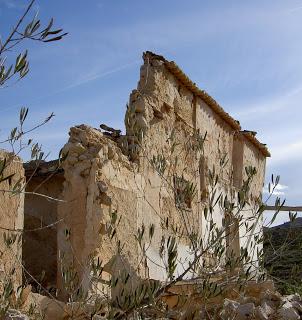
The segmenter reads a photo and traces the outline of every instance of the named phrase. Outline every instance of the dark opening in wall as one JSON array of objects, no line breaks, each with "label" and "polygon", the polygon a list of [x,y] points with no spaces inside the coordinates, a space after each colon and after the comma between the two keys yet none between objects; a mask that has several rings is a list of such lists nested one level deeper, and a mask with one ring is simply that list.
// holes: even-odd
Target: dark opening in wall
[{"label": "dark opening in wall", "polygon": [[244,144],[242,140],[240,137],[234,136],[233,141],[232,162],[232,170],[233,182],[233,186],[237,188],[241,188],[243,181],[243,158]]},{"label": "dark opening in wall", "polygon": [[153,112],[154,118],[156,118],[158,120],[163,120],[164,118],[163,112],[160,112],[162,111],[155,109],[157,108],[153,108]]},{"label": "dark opening in wall", "polygon": [[170,113],[172,109],[172,107],[168,104],[165,102],[164,102],[161,108],[161,111],[164,113]]},{"label": "dark opening in wall", "polygon": [[[58,217],[57,212],[59,202],[54,199],[61,199],[62,195],[64,176],[62,173],[56,174],[37,174],[27,176],[27,180],[24,211],[24,227],[22,260],[27,271],[36,279],[40,281],[43,287],[48,289],[56,287],[57,275],[57,237]],[[30,284],[37,290],[41,290],[28,274],[24,274],[23,281]],[[48,196],[54,200],[31,193],[33,192]]]}]

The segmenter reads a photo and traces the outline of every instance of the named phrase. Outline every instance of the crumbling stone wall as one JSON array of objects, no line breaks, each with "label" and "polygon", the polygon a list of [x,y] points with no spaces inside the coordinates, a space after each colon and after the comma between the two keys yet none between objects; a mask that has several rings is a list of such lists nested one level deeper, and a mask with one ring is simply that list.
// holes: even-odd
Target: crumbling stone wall
[{"label": "crumbling stone wall", "polygon": [[[117,277],[122,269],[133,275],[133,282],[138,276],[162,280],[168,275],[159,252],[160,245],[170,236],[177,236],[179,260],[177,274],[181,273],[190,261],[188,232],[192,231],[207,238],[208,232],[203,211],[210,192],[208,174],[210,169],[219,172],[218,194],[234,199],[246,176],[245,167],[252,166],[258,168],[252,184],[251,191],[254,203],[261,194],[264,179],[265,159],[269,154],[266,148],[255,138],[255,134],[241,130],[239,123],[232,118],[205,92],[197,88],[175,64],[147,51],[144,58],[138,87],[131,93],[125,116],[126,135],[117,130],[102,131],[85,125],[74,126],[69,131],[70,139],[62,150],[67,157],[63,164],[64,175],[48,169],[33,173],[29,178],[26,192],[35,191],[64,201],[58,202],[28,194],[26,198],[25,215],[26,230],[60,221],[52,228],[26,234],[24,241],[25,264],[36,277],[45,268],[48,283],[53,285],[56,272],[58,287],[63,288],[62,275],[69,268],[74,268],[84,288],[94,290],[100,285],[91,273],[90,262],[99,258],[105,266],[104,273],[108,280],[113,273]],[[261,234],[261,220],[256,218],[257,224],[248,234],[246,228],[238,227],[233,217],[229,217],[217,205],[212,216],[218,227],[224,226],[226,218],[233,222],[230,231],[234,239],[226,239],[225,246],[239,254],[240,247],[250,247],[252,231]],[[142,248],[134,237],[144,225],[147,231],[150,226],[154,226],[154,234],[151,243]],[[184,182],[191,183],[195,190],[191,197],[179,200],[178,191]],[[253,217],[252,222],[255,217],[252,206],[245,213],[246,217]],[[149,232],[145,232],[142,243],[147,242]],[[33,255],[31,248],[37,248],[39,255]],[[161,164],[160,170],[156,170],[158,159]],[[142,249],[147,251],[147,259],[142,254]]]},{"label": "crumbling stone wall", "polygon": [[[0,234],[0,253],[1,257],[0,262],[0,277],[3,281],[4,277],[12,278],[16,289],[22,282],[22,242],[23,220],[24,196],[22,193],[14,194],[10,192],[18,181],[22,181],[24,178],[24,172],[21,159],[6,151],[0,149],[0,159],[2,160],[6,159],[6,169],[4,170],[3,177],[7,177],[13,174],[11,178],[0,183],[0,219],[1,223]],[[11,245],[7,244],[12,241]],[[5,242],[5,238],[7,239],[7,243]]]},{"label": "crumbling stone wall", "polygon": [[89,273],[89,267],[87,263],[88,258],[92,253],[95,258],[99,257],[107,266],[105,271],[111,273],[113,267],[110,263],[112,259],[117,253],[117,247],[116,243],[109,241],[109,223],[112,212],[116,211],[122,219],[118,229],[121,243],[127,243],[122,257],[124,266],[129,266],[129,270],[138,264],[138,249],[134,237],[130,236],[136,231],[137,215],[137,198],[135,193],[140,176],[139,174],[134,176],[133,172],[137,171],[137,165],[129,161],[115,142],[104,136],[100,131],[87,126],[82,125],[70,129],[70,140],[65,146],[63,151],[68,152],[68,156],[64,163],[65,178],[63,196],[65,202],[59,204],[58,218],[63,219],[63,223],[59,225],[58,234],[58,240],[59,256],[65,254],[65,258],[73,261],[75,267],[82,280],[82,285],[88,289],[92,280]]},{"label": "crumbling stone wall", "polygon": [[[256,166],[258,170],[252,185],[252,195],[261,195],[265,165],[265,157],[269,155],[266,149],[253,137],[241,132],[240,124],[226,114],[216,102],[187,78],[174,63],[168,62],[162,57],[146,52],[137,89],[131,93],[125,117],[126,135],[122,135],[116,131],[112,134],[84,125],[77,126],[70,129],[70,138],[63,150],[68,156],[63,165],[65,179],[62,196],[65,202],[58,205],[58,219],[64,220],[58,227],[58,258],[63,253],[72,260],[84,286],[88,289],[93,281],[87,262],[93,253],[94,260],[98,257],[105,263],[105,271],[109,275],[125,268],[131,273],[143,277],[147,276],[157,279],[166,279],[166,272],[159,253],[159,247],[162,239],[174,233],[161,227],[167,221],[183,230],[179,239],[179,256],[181,260],[177,274],[190,262],[188,232],[187,228],[195,228],[196,233],[206,235],[205,222],[202,212],[208,193],[208,182],[206,174],[210,168],[220,172],[221,179],[217,189],[224,195],[233,196],[245,177],[245,166]],[[196,187],[196,194],[181,210],[176,204],[176,195],[173,189],[178,178],[193,183]],[[148,228],[152,223],[155,227],[153,240],[147,250],[148,260],[142,259],[139,246],[134,236],[143,224]],[[159,174],[154,168],[154,160],[159,156],[163,156],[170,171]],[[246,230],[234,230],[238,241],[233,248],[239,252],[240,246],[246,245],[247,237]],[[218,226],[222,226],[226,214],[216,207],[213,217]],[[110,223],[113,213],[117,214],[119,223],[116,227],[117,237],[112,237],[112,227]],[[198,144],[197,137],[205,137],[203,152]],[[235,186],[233,177],[236,170],[241,180]],[[241,147],[234,150],[237,142]],[[221,167],[222,158],[226,163]]]},{"label": "crumbling stone wall", "polygon": [[[202,229],[203,235],[207,232],[204,228],[206,224],[201,214],[204,202],[198,200],[206,198],[208,191],[208,182],[198,171],[199,159],[203,156],[204,173],[215,168],[215,171],[220,173],[220,182],[217,193],[230,196],[229,198],[237,196],[236,191],[241,187],[246,175],[245,168],[249,166],[257,167],[257,172],[252,183],[251,192],[254,198],[258,198],[262,191],[265,165],[265,159],[269,154],[266,149],[254,137],[250,137],[246,132],[242,133],[240,125],[220,108],[214,100],[205,93],[197,88],[182,72],[173,62],[167,62],[164,58],[147,52],[144,56],[144,64],[141,68],[141,74],[138,89],[133,91],[131,95],[125,121],[128,136],[136,138],[137,147],[129,146],[130,154],[135,150],[141,150],[136,152],[135,159],[139,158],[140,170],[145,171],[152,156],[161,154],[168,157],[170,153],[172,143],[171,136],[173,136],[178,145],[176,153],[178,160],[175,170],[175,175],[184,176],[187,181],[192,181],[197,187],[197,193],[192,205],[196,221],[193,225],[198,226],[198,233]],[[190,137],[194,138],[195,133],[206,138],[203,148],[203,155],[192,149],[192,144],[188,143]],[[251,233],[241,229],[237,240],[241,242],[233,247],[238,251],[239,245],[244,246]],[[218,205],[213,216],[217,226],[221,226],[225,217]],[[233,176],[239,172],[240,182],[235,186]],[[235,142],[239,140],[242,147],[234,151]],[[172,217],[180,217],[179,213],[173,209]],[[234,157],[241,160],[240,166],[234,161]],[[173,163],[176,157],[172,156],[168,160]],[[254,213],[246,211],[246,216],[252,215]],[[221,159],[224,159],[225,163],[221,168]],[[260,226],[262,221],[258,222],[257,232]]]}]

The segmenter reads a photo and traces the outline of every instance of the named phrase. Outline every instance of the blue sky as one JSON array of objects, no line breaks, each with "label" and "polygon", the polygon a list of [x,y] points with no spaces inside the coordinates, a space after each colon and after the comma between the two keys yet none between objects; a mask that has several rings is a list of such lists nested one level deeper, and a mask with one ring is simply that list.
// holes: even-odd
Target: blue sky
[{"label": "blue sky", "polygon": [[[185,0],[146,1],[140,0],[95,0],[83,1],[59,0],[45,1],[39,0],[35,8],[44,22],[54,16],[56,26],[63,28],[70,33],[63,41],[49,44],[28,43],[31,70],[27,78],[1,91],[1,138],[6,136],[9,130],[17,121],[17,110],[24,105],[30,108],[30,122],[36,122],[53,112],[56,116],[51,123],[41,129],[33,136],[43,144],[45,150],[51,151],[50,158],[55,158],[58,151],[68,138],[68,128],[76,124],[85,123],[95,126],[104,123],[117,127],[123,127],[123,117],[129,94],[138,82],[142,52],[148,49],[175,61],[199,86],[210,94],[234,117],[239,120],[243,128],[257,131],[259,140],[267,143],[273,157],[268,160],[267,175],[280,174],[282,187],[277,191],[286,198],[289,205],[302,205],[302,167],[302,58],[302,0],[256,0],[252,1],[232,0]],[[17,16],[23,12],[25,0],[0,0],[0,33],[4,38]],[[282,213],[276,222],[282,222],[288,214]]]}]

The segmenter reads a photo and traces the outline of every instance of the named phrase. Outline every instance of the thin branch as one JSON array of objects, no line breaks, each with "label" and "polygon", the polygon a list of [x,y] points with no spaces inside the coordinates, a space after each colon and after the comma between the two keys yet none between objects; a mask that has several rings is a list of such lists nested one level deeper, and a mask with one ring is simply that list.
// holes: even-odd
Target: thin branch
[{"label": "thin branch", "polygon": [[15,194],[21,194],[34,195],[42,197],[47,199],[51,201],[59,202],[63,202],[65,203],[68,201],[60,199],[54,197],[48,196],[47,195],[35,192],[23,191],[16,191],[12,190],[0,189],[0,192],[3,192]]},{"label": "thin branch", "polygon": [[[45,120],[37,125],[26,131],[20,133],[20,136],[16,137],[18,139],[22,136],[23,136],[35,130],[44,125],[48,122],[55,116],[54,113],[51,113]],[[0,144],[7,143],[5,142],[9,142],[13,139],[9,138],[8,139],[1,141],[0,140]]]},{"label": "thin branch", "polygon": [[23,21],[26,16],[30,10],[33,5],[35,1],[36,0],[32,0],[28,6],[26,10],[22,16],[19,20],[17,24],[5,42],[1,47],[0,50],[0,56],[5,50],[5,48],[11,40],[14,35]]},{"label": "thin branch", "polygon": [[63,218],[53,223],[46,225],[45,226],[32,229],[13,229],[2,227],[0,225],[0,229],[3,230],[11,232],[18,232],[20,233],[33,232],[50,228],[58,224],[64,220]]}]

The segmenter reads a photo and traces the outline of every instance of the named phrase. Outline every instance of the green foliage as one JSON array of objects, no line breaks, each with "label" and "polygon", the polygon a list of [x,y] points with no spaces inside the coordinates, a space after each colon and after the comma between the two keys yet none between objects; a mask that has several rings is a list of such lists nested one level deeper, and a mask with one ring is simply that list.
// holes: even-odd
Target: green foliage
[{"label": "green foliage", "polygon": [[153,155],[152,159],[151,160],[151,164],[157,172],[161,175],[163,175],[167,167],[167,163],[166,158],[162,155],[158,154],[157,156]]},{"label": "green foliage", "polygon": [[191,208],[191,203],[196,193],[196,184],[193,182],[188,181],[182,177],[174,176],[174,183],[175,201],[178,207],[182,207],[184,206],[188,208]]},{"label": "green foliage", "polygon": [[[201,135],[199,131],[191,134],[183,144],[178,141],[175,128],[168,139],[171,149],[167,154],[153,155],[152,159],[146,158],[162,179],[165,190],[164,199],[168,195],[175,200],[178,224],[168,216],[163,219],[160,212],[156,212],[160,220],[160,225],[142,223],[133,236],[136,241],[140,256],[136,269],[129,271],[124,263],[124,244],[119,234],[120,220],[118,210],[111,207],[104,224],[105,231],[101,242],[116,248],[116,255],[110,263],[119,257],[122,263],[121,270],[112,275],[108,271],[109,266],[93,251],[86,262],[73,255],[74,251],[72,240],[75,231],[67,228],[63,232],[69,253],[60,253],[60,265],[63,294],[67,296],[69,302],[76,302],[83,306],[88,305],[93,306],[93,314],[99,314],[104,308],[108,319],[126,319],[133,316],[144,317],[148,308],[159,311],[164,318],[167,314],[166,306],[161,298],[166,291],[177,283],[193,275],[199,280],[198,294],[204,301],[223,293],[230,283],[236,284],[241,291],[249,280],[263,277],[263,269],[253,261],[250,252],[257,251],[259,261],[264,253],[256,247],[263,239],[254,232],[264,208],[260,198],[253,202],[251,198],[251,185],[257,172],[255,167],[245,167],[246,178],[239,190],[223,193],[220,186],[224,186],[223,175],[227,169],[228,159],[226,153],[221,151],[218,143],[217,153],[219,157],[216,167],[206,167],[204,181],[207,181],[208,190],[205,194],[200,212],[194,212],[193,200],[199,205],[197,182],[200,178],[200,172],[189,181],[186,174],[187,165],[186,160],[191,155],[197,160],[203,155],[208,133]],[[0,44],[0,87],[6,85],[12,77],[24,78],[29,73],[28,51],[17,54],[13,64],[6,65],[6,55],[11,54],[20,42],[28,39],[46,43],[60,40],[67,34],[61,29],[53,29],[53,19],[42,29],[40,20],[36,16],[28,23],[24,25],[24,21],[36,0],[32,0],[6,40]],[[289,234],[273,234],[273,240],[266,238],[265,246],[274,242],[274,249],[267,249],[264,264],[276,278],[281,278],[286,282],[280,289],[290,293],[291,288],[301,288],[301,256],[302,239],[299,232],[294,234],[290,243],[292,252],[286,251],[283,240]],[[40,145],[29,139],[23,143],[24,136],[50,121],[54,115],[52,114],[39,124],[28,130],[24,128],[29,111],[27,107],[22,107],[19,114],[19,124],[11,130],[9,136],[3,143],[10,143],[14,155],[18,154],[25,148],[31,148],[31,159],[41,161],[46,157]],[[143,280],[133,276],[149,260],[154,263],[148,255],[148,250],[155,241],[158,248],[158,255],[166,275],[165,281],[161,282],[148,279]],[[14,293],[12,278],[15,270],[13,267],[9,274],[1,281],[0,304],[0,317],[4,316],[11,303],[11,298]],[[219,224],[215,215],[218,210],[227,217],[232,217],[237,229],[246,230],[243,236],[248,239],[246,248],[241,248],[235,254],[231,243],[238,240],[236,232],[232,232],[232,223]],[[21,235],[9,231],[2,236],[7,250],[11,250],[13,246],[21,241]],[[5,174],[10,159],[0,159],[0,183],[11,180],[15,174]],[[141,128],[131,127],[135,138],[133,142],[134,153],[141,148],[140,144],[144,137],[144,132]],[[7,190],[14,195],[24,191],[24,181],[20,179]],[[186,264],[181,264],[179,250],[184,242],[188,249],[188,260]],[[272,193],[279,182],[279,177],[273,177],[268,189]],[[274,221],[284,203],[277,197],[276,204],[277,210],[273,218]],[[132,123],[133,111],[127,110],[126,121]],[[66,159],[67,155],[60,152],[59,165]],[[160,240],[155,237],[159,226],[162,227]],[[221,282],[216,280],[220,274],[227,275]],[[48,293],[41,285],[43,274],[39,284],[41,292]],[[182,151],[186,156],[182,160],[178,153]],[[87,282],[84,287],[82,279],[83,273]],[[89,294],[87,286],[97,293]],[[293,220],[297,217],[292,213],[289,218]],[[247,217],[244,211],[249,211],[251,216]],[[201,234],[200,221],[204,230]],[[285,263],[292,265],[290,270]]]},{"label": "green foliage", "polygon": [[13,64],[6,65],[7,55],[12,53],[20,43],[27,39],[42,42],[51,42],[61,40],[68,33],[63,33],[61,29],[53,29],[53,19],[51,19],[45,28],[41,28],[41,22],[36,15],[32,18],[30,22],[26,24],[24,22],[33,6],[36,0],[31,0],[27,8],[24,13],[17,22],[12,31],[7,38],[0,42],[0,87],[5,85],[10,79],[17,75],[21,79],[27,75],[29,71],[28,52],[26,49],[24,53],[19,53],[15,59],[15,63]]},{"label": "green foliage", "polygon": [[[63,33],[61,29],[53,29],[53,18],[43,29],[42,22],[37,18],[37,14],[31,19],[27,21],[36,0],[30,0],[23,14],[17,21],[15,25],[10,28],[12,30],[7,36],[0,39],[0,88],[4,89],[10,85],[12,79],[21,80],[29,73],[29,55],[27,50],[16,52],[19,46],[27,40],[42,42],[46,43],[56,41],[61,39],[68,33]],[[36,160],[38,165],[46,157],[41,149],[41,146],[30,138],[24,141],[25,137],[33,131],[46,124],[54,117],[53,112],[40,123],[28,129],[25,128],[26,122],[29,112],[29,108],[21,107],[19,115],[19,124],[9,132],[7,139],[0,141],[0,144],[10,145],[11,149],[11,153],[7,153],[4,158],[0,158],[0,188],[2,193],[7,193],[12,196],[24,193],[26,184],[23,178],[16,177],[17,174],[9,168],[18,155],[28,147],[31,151],[31,160]],[[1,270],[0,289],[0,319],[4,318],[6,313],[9,308],[20,308],[24,302],[24,298],[29,289],[22,286],[15,289],[16,270],[17,266],[26,272],[18,252],[22,244],[22,230],[14,229],[9,229],[4,225],[0,225],[3,236],[4,251],[0,253],[0,258],[11,259],[11,269],[7,270],[8,266]],[[28,312],[31,319],[37,319],[34,305],[30,305]],[[65,278],[70,276],[66,271]]]},{"label": "green foliage", "polygon": [[166,266],[168,276],[170,280],[173,280],[174,278],[174,274],[176,270],[177,266],[177,258],[178,254],[177,247],[176,238],[174,237],[169,236],[167,242],[166,247],[167,245],[167,268]]},{"label": "green foliage", "polygon": [[278,288],[282,294],[290,294],[299,291],[301,292],[302,282],[301,283],[302,275],[302,268],[301,270],[302,262],[302,227],[279,226],[281,227],[265,228],[264,237],[264,265],[268,272],[276,282]]}]

